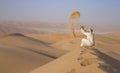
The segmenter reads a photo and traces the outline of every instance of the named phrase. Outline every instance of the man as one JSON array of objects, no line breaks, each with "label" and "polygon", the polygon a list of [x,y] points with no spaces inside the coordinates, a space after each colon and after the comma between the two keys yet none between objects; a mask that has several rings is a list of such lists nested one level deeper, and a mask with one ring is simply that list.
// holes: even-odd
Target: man
[{"label": "man", "polygon": [[81,41],[81,47],[85,46],[89,47],[90,45],[90,47],[95,45],[95,41],[93,31],[91,28],[87,31],[85,30],[84,26],[80,26],[80,29],[83,34],[86,35],[87,38],[83,38]]}]

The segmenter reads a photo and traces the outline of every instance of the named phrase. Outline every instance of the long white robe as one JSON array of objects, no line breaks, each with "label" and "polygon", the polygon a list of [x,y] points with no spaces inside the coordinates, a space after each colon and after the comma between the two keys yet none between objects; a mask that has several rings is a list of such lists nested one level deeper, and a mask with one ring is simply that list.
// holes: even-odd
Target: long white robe
[{"label": "long white robe", "polygon": [[94,36],[93,32],[87,32],[83,29],[81,27],[81,32],[85,35],[86,35],[87,38],[83,38],[81,41],[81,47],[84,46],[94,46],[95,44]]}]

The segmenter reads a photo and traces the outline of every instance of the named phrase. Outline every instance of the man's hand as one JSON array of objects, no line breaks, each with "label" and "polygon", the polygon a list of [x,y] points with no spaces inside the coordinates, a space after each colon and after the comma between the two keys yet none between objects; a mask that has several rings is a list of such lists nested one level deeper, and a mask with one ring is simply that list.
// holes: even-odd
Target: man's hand
[{"label": "man's hand", "polygon": [[80,26],[80,29],[84,29],[84,26]]}]

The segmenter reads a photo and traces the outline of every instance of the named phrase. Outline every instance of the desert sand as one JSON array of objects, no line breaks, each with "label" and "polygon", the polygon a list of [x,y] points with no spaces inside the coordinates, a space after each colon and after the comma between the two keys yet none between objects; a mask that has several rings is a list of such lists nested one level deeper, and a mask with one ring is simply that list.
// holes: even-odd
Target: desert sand
[{"label": "desert sand", "polygon": [[0,69],[0,73],[28,73],[37,67],[41,66],[65,54],[68,51],[64,51],[57,49],[54,48],[41,41],[39,41],[35,39],[25,36],[24,36],[20,34],[11,34],[9,35],[1,36],[0,39],[0,66],[1,64]]},{"label": "desert sand", "polygon": [[20,34],[12,34],[0,36],[0,73],[119,73],[120,71],[120,49],[119,51],[120,43],[120,38],[119,40],[120,35],[117,31],[117,33],[101,34],[95,34],[96,42],[96,46],[91,48],[87,47],[86,48],[80,47],[80,42],[84,35],[79,32],[75,34],[77,34],[77,38],[73,38],[73,36],[69,34],[28,34],[24,35]]},{"label": "desert sand", "polygon": [[[75,39],[71,34],[65,33],[44,33],[44,34],[39,32],[33,31],[29,29],[21,28],[24,30],[17,28],[13,30],[11,30],[11,29],[15,28],[11,26],[8,30],[2,29],[0,31],[2,33],[0,36],[0,73],[120,73],[120,48],[119,50],[120,44],[120,33],[118,32],[102,34],[95,34],[96,44],[94,47],[80,47],[81,39],[86,36],[79,32],[76,32],[77,36]],[[1,25],[4,26],[6,27],[6,29],[10,26]],[[21,33],[16,33],[20,30],[22,30],[20,32]],[[57,28],[53,30],[51,31],[57,30]],[[47,26],[43,26],[40,28],[45,27]],[[35,29],[36,27],[38,25],[35,25]],[[12,24],[15,25],[16,25],[16,23]],[[21,25],[17,25],[18,27]],[[58,27],[60,26],[56,26],[54,27]],[[48,31],[49,29],[45,30]],[[23,23],[18,23],[21,24]],[[59,31],[54,31],[57,32]],[[22,33],[24,34],[19,34]]]},{"label": "desert sand", "polygon": [[[39,67],[31,72],[29,73],[119,73],[120,71],[120,58],[119,54],[120,50],[119,49],[120,46],[119,42],[120,42],[118,37],[120,37],[119,33],[101,34],[95,34],[96,42],[96,46],[92,48],[81,48],[80,45],[80,39],[85,36],[80,33],[77,33],[77,38],[74,39],[70,34],[68,38],[68,35],[62,34],[61,35],[64,35],[65,38],[61,38],[62,37],[58,36],[55,37],[56,34],[51,35],[49,33],[49,36],[53,36],[54,35],[54,38],[60,38],[60,40],[59,41],[57,40],[53,42],[49,42],[51,46],[56,48],[59,49],[70,51],[71,52],[69,52],[63,56],[43,66]],[[40,38],[43,36],[39,35],[33,35],[30,37],[36,37],[36,39],[41,40]],[[47,35],[44,35],[44,38],[47,38],[44,40],[45,39],[41,39],[45,42],[48,42],[46,41],[47,39],[49,37],[45,37]],[[113,36],[111,35],[114,34]],[[59,35],[61,34],[57,34]]]}]

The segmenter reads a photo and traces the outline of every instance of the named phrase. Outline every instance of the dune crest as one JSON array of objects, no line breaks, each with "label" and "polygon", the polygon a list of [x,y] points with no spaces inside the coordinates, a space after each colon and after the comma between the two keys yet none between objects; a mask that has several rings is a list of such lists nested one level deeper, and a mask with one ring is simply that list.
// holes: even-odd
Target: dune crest
[{"label": "dune crest", "polygon": [[[93,72],[95,73],[97,70],[97,73],[104,73],[104,72],[103,70],[98,68],[99,67],[99,63],[102,63],[102,60],[101,62],[98,58],[97,60],[98,57],[94,55],[89,51],[85,53],[82,53],[81,55],[81,51],[82,47],[81,49],[76,49],[73,51],[72,51],[69,53],[51,62],[43,66],[40,66],[42,67],[36,69],[29,73],[86,73],[87,70],[89,73],[93,73]],[[97,68],[95,69],[92,68]],[[81,56],[81,60],[80,58]]]},{"label": "dune crest", "polygon": [[[113,62],[108,62],[108,57],[105,51],[106,50],[110,48],[110,47],[109,48],[110,43],[115,43],[119,42],[115,40],[116,38],[114,40],[110,38],[105,36],[106,35],[101,35],[95,34],[96,42],[97,43],[95,47],[95,49],[89,48],[85,49],[87,48],[80,48],[80,43],[81,37],[85,37],[82,35],[79,34],[81,33],[75,33],[77,34],[77,38],[76,39],[72,39],[72,37],[65,40],[61,40],[56,43],[57,42],[53,43],[53,45],[52,46],[57,48],[60,49],[65,50],[69,50],[70,52],[63,56],[51,62],[50,62],[47,64],[36,69],[29,73],[118,73],[120,72],[118,67],[120,67],[119,62],[113,59],[115,58],[112,54],[111,56],[113,57],[109,58],[109,61],[117,62],[118,64],[116,68],[112,63]],[[116,47],[114,46],[112,47],[111,48],[112,48]],[[100,40],[102,39],[104,38],[104,40]],[[107,50],[109,51],[111,50]],[[116,59],[118,59],[117,57]],[[112,40],[114,41],[111,41]],[[105,47],[106,46],[108,47]],[[67,48],[69,49],[66,49]]]}]

